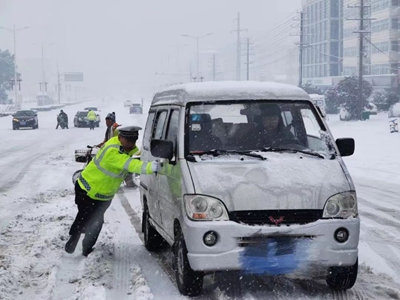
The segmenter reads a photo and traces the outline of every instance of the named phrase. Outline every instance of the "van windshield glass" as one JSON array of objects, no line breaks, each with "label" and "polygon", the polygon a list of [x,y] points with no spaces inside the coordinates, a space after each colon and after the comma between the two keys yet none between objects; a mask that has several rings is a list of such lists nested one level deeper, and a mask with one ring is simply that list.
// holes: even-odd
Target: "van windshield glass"
[{"label": "van windshield glass", "polygon": [[185,135],[189,149],[189,153],[194,154],[209,153],[218,148],[222,154],[225,151],[283,151],[290,150],[294,152],[299,151],[317,153],[324,157],[331,156],[333,147],[330,136],[326,131],[323,124],[310,103],[302,101],[244,101],[240,102],[219,102],[190,105],[189,110],[188,123],[186,127],[188,131]]}]

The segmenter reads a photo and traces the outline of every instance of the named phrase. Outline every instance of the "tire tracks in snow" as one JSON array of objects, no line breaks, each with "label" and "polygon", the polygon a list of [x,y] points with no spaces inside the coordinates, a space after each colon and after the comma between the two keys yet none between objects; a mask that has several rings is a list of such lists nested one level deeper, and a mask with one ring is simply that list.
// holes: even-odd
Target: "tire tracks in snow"
[{"label": "tire tracks in snow", "polygon": [[[163,299],[190,299],[190,298],[180,295],[179,291],[178,291],[175,277],[175,273],[172,266],[172,253],[171,248],[167,245],[167,249],[161,252],[157,253],[147,251],[143,246],[144,250],[146,254],[151,256],[157,264],[162,270],[168,279],[171,284],[175,287],[177,294],[174,298],[164,298],[167,296],[163,296]],[[134,228],[142,243],[144,243],[144,237],[142,231],[141,221],[141,217],[133,210],[128,200],[124,194],[123,189],[120,189],[117,195],[121,201],[121,204],[125,210],[129,217],[130,221]],[[208,286],[204,285],[204,291],[201,295],[196,297],[197,300],[214,300],[221,299],[213,288],[213,282]],[[209,281],[205,277],[205,282]],[[150,288],[155,289],[151,285]],[[236,299],[242,299],[241,297]]]}]

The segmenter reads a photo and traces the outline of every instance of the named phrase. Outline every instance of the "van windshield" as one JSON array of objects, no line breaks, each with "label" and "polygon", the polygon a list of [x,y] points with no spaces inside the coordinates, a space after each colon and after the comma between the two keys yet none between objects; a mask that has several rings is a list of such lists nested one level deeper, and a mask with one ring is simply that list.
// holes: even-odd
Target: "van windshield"
[{"label": "van windshield", "polygon": [[238,102],[218,102],[193,104],[189,106],[189,113],[185,136],[187,140],[188,150],[190,154],[206,153],[216,149],[223,151],[258,151],[279,150],[308,151],[321,154],[325,157],[331,155],[333,150],[331,139],[318,115],[310,102],[300,101],[240,101]]}]

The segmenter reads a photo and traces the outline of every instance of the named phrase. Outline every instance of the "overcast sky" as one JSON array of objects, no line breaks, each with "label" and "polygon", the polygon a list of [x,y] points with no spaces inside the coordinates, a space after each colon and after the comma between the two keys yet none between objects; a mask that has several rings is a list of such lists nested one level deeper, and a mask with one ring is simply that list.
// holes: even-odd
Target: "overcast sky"
[{"label": "overcast sky", "polygon": [[[18,27],[31,26],[18,34],[17,59],[41,58],[41,48],[31,43],[55,44],[44,48],[47,57],[54,56],[56,49],[61,71],[84,71],[86,81],[89,85],[110,88],[128,84],[133,86],[157,79],[153,73],[171,71],[166,69],[169,55],[170,63],[177,60],[177,45],[188,43],[189,45],[180,50],[181,65],[188,69],[189,61],[195,54],[195,40],[182,37],[181,34],[200,35],[212,32],[214,34],[201,40],[200,49],[218,50],[230,43],[235,43],[236,35],[230,31],[236,28],[235,20],[237,12],[241,12],[241,23],[243,28],[248,28],[250,36],[268,31],[290,14],[300,9],[300,0],[203,0],[199,1],[183,0],[49,0],[0,0],[0,26],[11,28],[14,24]],[[9,49],[13,52],[12,35],[0,29],[0,49]]]}]

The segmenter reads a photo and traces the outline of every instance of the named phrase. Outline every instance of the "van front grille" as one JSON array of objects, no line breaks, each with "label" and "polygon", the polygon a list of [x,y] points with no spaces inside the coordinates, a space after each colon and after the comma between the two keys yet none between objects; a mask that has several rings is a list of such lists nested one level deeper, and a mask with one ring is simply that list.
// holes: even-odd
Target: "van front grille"
[{"label": "van front grille", "polygon": [[314,222],[322,218],[323,210],[313,210],[309,209],[307,210],[263,210],[241,211],[235,211],[229,213],[230,220],[239,223],[250,225],[273,225],[277,226],[284,225],[298,224],[302,225]]}]

